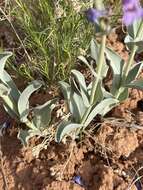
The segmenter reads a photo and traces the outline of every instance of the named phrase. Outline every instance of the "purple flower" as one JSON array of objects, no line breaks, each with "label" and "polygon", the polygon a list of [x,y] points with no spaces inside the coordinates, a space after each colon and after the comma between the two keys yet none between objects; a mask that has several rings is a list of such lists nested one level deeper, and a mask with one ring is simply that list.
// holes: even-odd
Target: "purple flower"
[{"label": "purple flower", "polygon": [[143,18],[143,10],[140,4],[139,0],[122,0],[123,6],[123,23],[127,26],[131,25],[132,23],[133,25],[133,22],[139,19]]},{"label": "purple flower", "polygon": [[81,186],[85,185],[83,184],[81,176],[74,176],[73,180],[74,182],[75,183]]},{"label": "purple flower", "polygon": [[105,11],[101,10],[98,10],[93,8],[89,8],[89,9],[85,11],[86,16],[89,21],[94,23],[98,22],[98,19],[103,16],[105,16]]}]

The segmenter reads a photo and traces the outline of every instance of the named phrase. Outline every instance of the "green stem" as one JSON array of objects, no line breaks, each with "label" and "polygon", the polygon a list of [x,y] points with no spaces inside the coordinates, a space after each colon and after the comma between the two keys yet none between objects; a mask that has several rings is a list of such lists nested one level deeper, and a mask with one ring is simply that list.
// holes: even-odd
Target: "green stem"
[{"label": "green stem", "polygon": [[106,35],[103,35],[102,38],[101,45],[99,51],[99,59],[97,63],[97,76],[94,80],[92,86],[90,100],[90,105],[85,112],[82,119],[81,124],[84,124],[91,110],[95,100],[94,100],[97,87],[100,79],[103,66],[104,62],[104,56],[106,41]]},{"label": "green stem", "polygon": [[[125,79],[128,74],[133,63],[135,54],[138,48],[136,44],[135,43],[132,47],[131,53],[128,61],[124,70],[124,73]],[[143,21],[140,25],[140,26],[137,33],[136,37],[140,37],[138,36],[142,35],[143,29]]]},{"label": "green stem", "polygon": [[104,56],[106,41],[106,35],[103,35],[102,38],[101,44],[99,52],[99,60],[97,64],[97,76],[94,80],[92,86],[91,94],[90,99],[90,104],[92,105],[94,103],[94,99],[97,87],[98,84],[100,79],[103,66],[104,62]]},{"label": "green stem", "polygon": [[135,54],[137,50],[138,47],[134,44],[132,48],[130,56],[127,64],[126,65],[124,72],[126,73],[124,73],[125,79],[128,74],[133,63]]},{"label": "green stem", "polygon": [[[138,47],[135,43],[132,47],[130,56],[129,57],[128,61],[124,69],[124,74],[123,78],[121,82],[121,86],[123,87],[120,87],[116,95],[115,96],[117,100],[118,98],[125,88],[123,86],[125,82],[126,78],[127,77],[130,70],[133,64],[135,55],[138,48]],[[141,34],[142,36],[143,28],[143,22],[141,23],[136,35],[136,38],[140,36]]]}]

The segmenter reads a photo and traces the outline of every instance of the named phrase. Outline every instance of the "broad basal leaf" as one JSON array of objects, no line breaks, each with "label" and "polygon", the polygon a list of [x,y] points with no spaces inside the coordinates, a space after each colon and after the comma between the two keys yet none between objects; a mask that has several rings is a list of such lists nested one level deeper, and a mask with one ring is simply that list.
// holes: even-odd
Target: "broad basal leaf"
[{"label": "broad basal leaf", "polygon": [[65,136],[70,136],[74,139],[75,138],[77,133],[78,133],[82,126],[81,124],[71,123],[65,120],[64,121],[59,124],[61,125],[59,125],[55,136],[55,140],[56,142],[60,142]]},{"label": "broad basal leaf", "polygon": [[42,105],[38,106],[37,107],[33,109],[34,116],[33,120],[32,120],[36,127],[37,125],[37,128],[44,128],[48,126],[51,120],[51,113],[54,108],[55,108],[55,104],[57,100],[58,99],[55,99],[51,100]]},{"label": "broad basal leaf", "polygon": [[17,119],[18,119],[19,113],[18,115],[17,105],[15,101],[11,96],[10,91],[11,93],[11,89],[6,86],[7,85],[1,84],[0,85],[0,96],[3,100],[4,107],[5,109],[12,118]]},{"label": "broad basal leaf", "polygon": [[24,122],[24,119],[25,121],[29,113],[29,99],[32,93],[38,89],[42,86],[42,83],[40,81],[36,81],[36,80],[32,82],[31,81],[31,85],[30,83],[29,85],[21,94],[18,101],[18,109],[20,117],[21,122]]},{"label": "broad basal leaf", "polygon": [[83,63],[90,69],[91,73],[94,77],[97,77],[97,75],[94,69],[88,62],[85,58],[84,56],[80,56],[77,58],[83,62],[81,63]]},{"label": "broad basal leaf", "polygon": [[11,56],[12,56],[12,53],[10,52],[3,52],[5,53],[0,53],[0,80],[5,84],[11,89],[11,92],[10,92],[12,96],[15,101],[18,101],[18,99],[20,95],[20,93],[17,88],[15,84],[10,76],[4,69],[7,59]]},{"label": "broad basal leaf", "polygon": [[5,85],[1,83],[0,84],[0,97],[8,96],[10,94],[10,90],[12,90]]},{"label": "broad basal leaf", "polygon": [[127,27],[127,31],[130,37],[132,37],[132,39],[136,39],[137,35],[139,29],[141,24],[142,24],[142,19],[138,20],[137,20],[132,24]]},{"label": "broad basal leaf", "polygon": [[68,100],[70,99],[71,88],[69,84],[63,81],[60,81],[59,84],[60,86],[65,99]]},{"label": "broad basal leaf", "polygon": [[122,76],[122,72],[124,63],[123,59],[117,54],[109,48],[106,48],[106,54],[107,58],[110,62],[110,65],[112,69],[113,73],[113,81],[112,86],[111,93],[114,95],[119,88],[120,88]]},{"label": "broad basal leaf", "polygon": [[82,97],[83,101],[83,103],[86,104],[84,105],[88,107],[89,105],[89,97],[86,84],[85,79],[82,73],[76,70],[72,70],[71,73],[75,78],[78,84],[80,89],[80,93]]},{"label": "broad basal leaf", "polygon": [[109,110],[110,106],[111,108],[118,103],[118,100],[117,100],[113,98],[109,98],[102,100],[100,103],[95,106],[88,116],[87,120],[85,121],[84,126],[87,127],[97,114],[103,115],[107,112],[105,110],[109,109],[108,110],[109,112],[110,108]]},{"label": "broad basal leaf", "polygon": [[9,57],[13,55],[12,54],[11,52],[2,52],[4,53],[0,53],[0,79],[3,79],[3,73],[6,62]]},{"label": "broad basal leaf", "polygon": [[126,37],[124,42],[125,42],[130,50],[131,50],[134,44],[138,47],[137,52],[140,53],[143,51],[143,34],[142,36],[143,30],[143,26],[142,29],[142,33],[141,31],[139,36],[138,31],[139,31],[142,24],[142,19],[139,20],[135,21],[134,23],[127,28],[128,32],[128,35]]},{"label": "broad basal leaf", "polygon": [[131,71],[130,69],[129,73],[126,79],[125,84],[128,84],[137,78],[143,66],[143,62],[140,63],[136,64],[131,68]]},{"label": "broad basal leaf", "polygon": [[20,129],[18,133],[17,138],[21,141],[24,146],[27,146],[28,144],[29,139],[35,136],[40,136],[41,135],[40,131],[26,130]]},{"label": "broad basal leaf", "polygon": [[72,114],[74,121],[78,123],[79,122],[80,122],[83,115],[85,111],[85,109],[87,109],[85,105],[84,104],[83,100],[81,96],[74,92],[71,93],[69,104],[70,110],[70,111]]},{"label": "broad basal leaf", "polygon": [[67,101],[68,106],[70,113],[71,111],[72,118],[73,118],[75,122],[79,122],[80,121],[83,114],[85,110],[85,106],[83,102],[82,96],[78,93],[75,92],[73,88],[72,90],[70,86],[68,83],[62,81],[58,84],[60,84],[62,91],[64,95],[64,97]]},{"label": "broad basal leaf", "polygon": [[129,94],[128,92],[128,88],[124,88],[123,86],[121,93],[120,91],[120,94],[118,98],[119,101],[121,102],[127,99]]},{"label": "broad basal leaf", "polygon": [[143,79],[139,79],[141,80],[137,80],[131,83],[126,85],[126,87],[131,88],[138,89],[139,90],[143,90]]},{"label": "broad basal leaf", "polygon": [[17,102],[19,98],[21,93],[20,92],[12,79],[8,73],[4,70],[3,73],[3,77],[1,77],[2,82],[5,84],[11,89],[10,94],[16,102]]}]

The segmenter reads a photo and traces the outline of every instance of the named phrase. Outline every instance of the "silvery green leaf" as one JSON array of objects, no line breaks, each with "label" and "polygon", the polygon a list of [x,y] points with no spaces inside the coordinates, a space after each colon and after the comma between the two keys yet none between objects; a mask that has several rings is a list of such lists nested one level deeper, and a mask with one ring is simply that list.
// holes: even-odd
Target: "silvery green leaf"
[{"label": "silvery green leaf", "polygon": [[63,94],[64,96],[64,98],[67,102],[68,108],[72,114],[73,113],[75,112],[72,110],[74,110],[72,105],[70,95],[71,97],[71,88],[69,84],[63,81],[60,81],[59,83]]},{"label": "silvery green leaf", "polygon": [[11,90],[10,93],[14,100],[17,102],[19,98],[20,94],[20,93],[17,87],[8,73],[4,70],[3,73],[3,77],[1,78],[2,82],[8,86]]},{"label": "silvery green leaf", "polygon": [[4,103],[3,106],[5,110],[10,116],[12,118],[18,121],[19,120],[19,116],[18,115],[15,111],[16,110],[12,110],[8,105]]},{"label": "silvery green leaf", "polygon": [[71,88],[69,84],[63,81],[60,81],[59,84],[60,86],[65,99],[68,100],[70,99]]},{"label": "silvery green leaf", "polygon": [[27,146],[28,144],[29,139],[35,136],[41,136],[41,135],[40,131],[36,130],[38,131],[32,130],[26,130],[20,129],[18,133],[17,138],[21,141],[24,146]]},{"label": "silvery green leaf", "polygon": [[91,42],[90,48],[91,52],[91,56],[96,62],[98,59],[98,57],[99,53],[98,55],[99,51],[99,46],[96,40],[92,39]]},{"label": "silvery green leaf", "polygon": [[115,107],[119,104],[119,101],[115,99],[114,99],[112,103],[110,105],[110,103],[107,105],[105,107],[100,113],[101,116],[104,116]]},{"label": "silvery green leaf", "polygon": [[84,126],[87,127],[97,114],[99,114],[103,116],[104,115],[106,111],[103,111],[107,109],[109,110],[107,111],[111,110],[109,108],[113,109],[112,108],[112,106],[116,105],[119,101],[113,98],[108,98],[103,100],[94,107],[88,116],[87,120],[85,121]]},{"label": "silvery green leaf", "polygon": [[76,93],[81,95],[80,89],[78,83],[76,82],[74,77],[71,77],[70,80],[70,84],[72,91],[76,92]]},{"label": "silvery green leaf", "polygon": [[131,71],[130,69],[129,73],[126,79],[125,84],[127,84],[131,82],[137,78],[143,66],[143,62],[136,64],[131,68]]},{"label": "silvery green leaf", "polygon": [[51,100],[47,102],[42,105],[40,105],[33,109],[34,116],[33,120],[32,120],[36,127],[37,125],[37,128],[44,128],[48,126],[51,120],[51,113],[54,108],[55,108],[55,104],[57,100],[58,99],[55,99]]},{"label": "silvery green leaf", "polygon": [[106,54],[107,58],[110,62],[110,65],[112,69],[113,73],[113,81],[112,86],[111,93],[114,95],[118,89],[119,89],[121,84],[122,74],[124,62],[122,58],[117,54],[109,48],[106,48]]},{"label": "silvery green leaf", "polygon": [[123,92],[122,90],[118,98],[118,100],[121,102],[127,99],[129,94],[128,92],[128,88],[123,88]]},{"label": "silvery green leaf", "polygon": [[75,78],[78,84],[80,89],[80,93],[82,97],[83,101],[83,102],[87,108],[89,105],[89,98],[87,90],[87,88],[86,84],[85,79],[82,73],[76,70],[72,70],[71,73]]},{"label": "silvery green leaf", "polygon": [[102,81],[100,80],[97,86],[96,93],[95,91],[94,104],[97,104],[95,103],[100,102],[104,97],[103,96],[102,85]]},{"label": "silvery green leaf", "polygon": [[92,75],[95,77],[97,77],[97,75],[94,69],[88,62],[85,58],[84,56],[79,56],[78,59],[82,61],[90,70]]},{"label": "silvery green leaf", "polygon": [[76,93],[73,89],[72,90],[69,84],[65,82],[62,81],[58,83],[60,84],[60,85],[65,98],[68,104],[68,107],[72,115],[73,119],[77,122],[79,122],[84,112],[86,107],[85,106],[83,102],[83,100],[80,94],[79,96],[79,93]]},{"label": "silvery green leaf", "polygon": [[29,131],[27,130],[20,129],[18,133],[17,137],[21,142],[24,146],[27,146],[29,138],[30,138]]},{"label": "silvery green leaf", "polygon": [[88,92],[89,96],[91,95],[92,83],[94,82],[90,82],[88,86],[87,87]]},{"label": "silvery green leaf", "polygon": [[85,109],[87,109],[84,104],[83,100],[81,96],[74,92],[72,93],[71,93],[69,105],[70,109],[70,113],[71,112],[73,117],[75,121],[76,122],[80,122],[81,119],[85,111]]},{"label": "silvery green leaf", "polygon": [[126,87],[131,88],[138,89],[139,90],[143,90],[143,79],[139,79],[141,80],[137,80],[126,85]]},{"label": "silvery green leaf", "polygon": [[5,110],[7,111],[10,116],[13,116],[11,117],[17,119],[19,114],[18,113],[17,109],[17,105],[15,101],[11,96],[10,93],[11,89],[5,85],[4,84],[0,84],[0,96],[3,100],[4,104],[3,102]]},{"label": "silvery green leaf", "polygon": [[137,53],[141,53],[143,50],[143,39],[141,40],[138,39],[140,38],[136,38],[136,40],[132,39],[130,36],[127,36],[124,41],[127,45],[127,48],[130,50],[132,50],[132,48],[134,44],[138,47],[136,51]]},{"label": "silvery green leaf", "polygon": [[4,53],[0,53],[0,79],[3,79],[3,73],[6,62],[9,57],[13,55],[12,54],[11,52],[2,52]]},{"label": "silvery green leaf", "polygon": [[18,110],[20,117],[21,122],[24,122],[24,119],[25,121],[29,113],[29,99],[32,93],[37,90],[42,86],[42,83],[40,81],[34,80],[36,81],[31,82],[27,88],[26,86],[26,88],[21,94],[18,101]]},{"label": "silvery green leaf", "polygon": [[[96,40],[92,39],[91,44],[91,56],[96,62],[96,64],[98,64],[99,56],[99,50],[100,46],[97,42]],[[107,64],[106,65],[106,61],[104,58],[104,62],[101,73],[101,78],[102,78],[106,77],[107,72],[109,68]]]},{"label": "silvery green leaf", "polygon": [[127,29],[129,36],[131,36],[134,40],[137,36],[138,30],[139,29],[141,24],[142,24],[142,19],[138,20],[136,20],[133,24],[128,26]]},{"label": "silvery green leaf", "polygon": [[56,132],[55,139],[56,142],[61,142],[62,139],[66,136],[70,136],[74,139],[75,138],[77,133],[78,133],[82,126],[81,124],[71,123],[68,121],[65,120],[60,123]]},{"label": "silvery green leaf", "polygon": [[106,77],[107,75],[107,74],[109,67],[104,60],[104,63],[102,67],[101,74],[101,79]]},{"label": "silvery green leaf", "polygon": [[106,91],[104,87],[101,87],[102,93],[104,98],[113,98],[113,95],[109,92],[107,90]]},{"label": "silvery green leaf", "polygon": [[11,89],[9,88],[5,85],[1,83],[0,84],[0,97],[8,96],[10,93]]},{"label": "silvery green leaf", "polygon": [[[101,88],[102,94],[100,94],[103,99],[103,97],[106,98],[113,98],[113,96],[110,92],[106,91],[104,87],[102,85]],[[88,94],[90,95],[91,94],[92,82],[88,85],[87,90],[88,88]],[[100,82],[99,84],[101,84]],[[97,92],[98,92],[98,91],[97,90]]]},{"label": "silvery green leaf", "polygon": [[0,80],[9,87],[11,88],[11,92],[10,92],[14,99],[17,101],[19,97],[20,93],[17,88],[15,84],[10,76],[4,69],[7,59],[13,54],[10,52],[3,52],[5,53],[0,53]]},{"label": "silvery green leaf", "polygon": [[125,42],[130,50],[131,50],[131,49],[134,44],[138,46],[137,52],[140,53],[143,51],[143,34],[142,36],[143,30],[143,26],[142,28],[142,32],[140,32],[140,36],[138,35],[138,31],[142,23],[142,19],[140,20],[135,21],[132,25],[131,25],[127,28],[128,32],[128,35],[126,37],[124,42]]}]

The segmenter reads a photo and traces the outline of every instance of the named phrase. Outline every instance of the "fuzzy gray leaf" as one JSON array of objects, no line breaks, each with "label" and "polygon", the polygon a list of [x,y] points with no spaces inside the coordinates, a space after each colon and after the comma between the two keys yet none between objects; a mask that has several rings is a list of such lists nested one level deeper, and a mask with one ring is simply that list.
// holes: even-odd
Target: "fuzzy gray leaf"
[{"label": "fuzzy gray leaf", "polygon": [[107,58],[110,62],[110,65],[112,69],[113,73],[113,81],[112,86],[111,93],[114,95],[118,89],[119,89],[121,84],[122,74],[124,62],[122,58],[117,54],[109,48],[106,48],[106,54]]},{"label": "fuzzy gray leaf", "polygon": [[85,127],[87,127],[97,114],[104,115],[106,114],[104,113],[108,113],[104,110],[108,109],[109,112],[110,108],[109,110],[110,106],[112,110],[113,105],[116,105],[118,102],[119,101],[113,98],[108,98],[103,100],[98,104],[96,105],[90,113],[87,119],[84,124]]},{"label": "fuzzy gray leaf", "polygon": [[137,64],[135,64],[129,72],[129,73],[126,79],[125,84],[128,84],[137,78],[143,66],[143,62]]},{"label": "fuzzy gray leaf", "polygon": [[94,69],[88,62],[85,58],[86,57],[80,56],[77,58],[83,62],[81,63],[83,63],[90,69],[91,73],[94,77],[97,77],[97,75]]},{"label": "fuzzy gray leaf", "polygon": [[47,102],[42,105],[38,106],[35,108],[33,110],[34,115],[33,122],[37,128],[44,128],[48,126],[51,120],[51,113],[54,108],[55,108],[55,104],[57,100],[58,99],[54,99],[52,100],[51,100]]},{"label": "fuzzy gray leaf", "polygon": [[3,79],[3,73],[6,62],[9,57],[13,55],[12,54],[11,52],[2,52],[4,53],[0,53],[0,79]]},{"label": "fuzzy gray leaf", "polygon": [[82,73],[76,70],[72,70],[71,73],[75,78],[80,88],[80,92],[83,100],[83,102],[87,108],[89,105],[89,98],[86,84],[85,79]]},{"label": "fuzzy gray leaf", "polygon": [[18,133],[17,138],[21,141],[24,146],[27,146],[28,144],[29,139],[35,136],[41,136],[41,133],[37,130],[38,131],[33,130],[35,131],[31,130],[26,130],[20,129]]},{"label": "fuzzy gray leaf", "polygon": [[61,125],[59,125],[55,136],[55,140],[56,142],[60,142],[66,135],[70,136],[74,139],[76,136],[76,135],[81,128],[82,126],[81,124],[71,123],[65,120],[64,121],[59,124]]},{"label": "fuzzy gray leaf", "polygon": [[140,90],[143,90],[143,79],[139,79],[141,80],[137,80],[131,83],[126,85],[126,87]]},{"label": "fuzzy gray leaf", "polygon": [[40,81],[36,81],[36,80],[32,82],[31,81],[31,85],[30,83],[29,85],[21,94],[18,101],[18,110],[20,117],[21,122],[24,122],[24,119],[25,121],[29,113],[29,99],[32,93],[37,90],[42,86],[42,83]]}]

